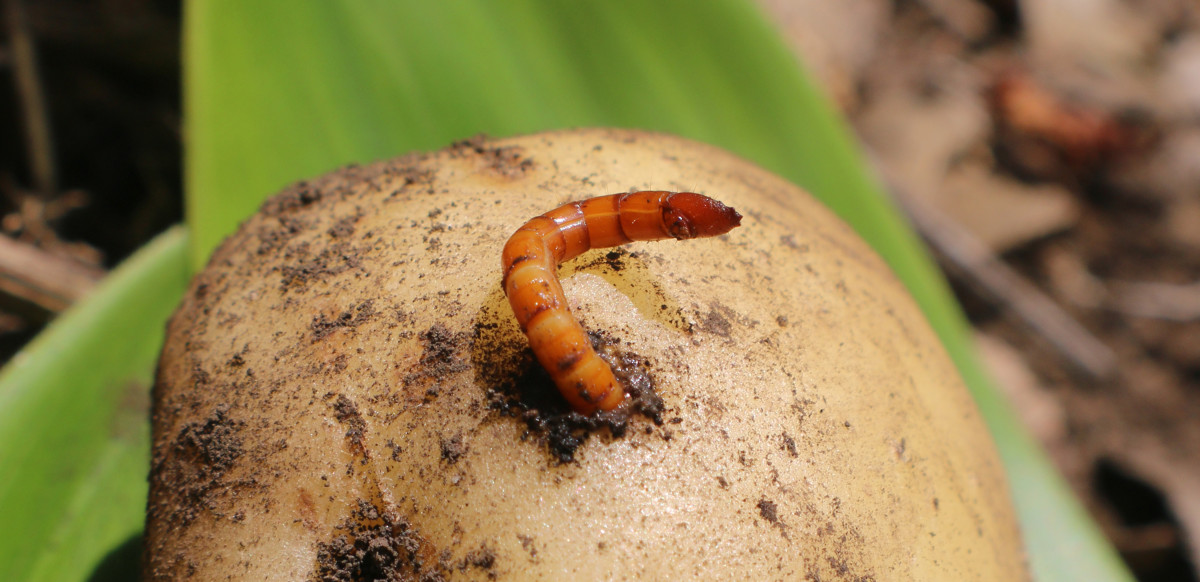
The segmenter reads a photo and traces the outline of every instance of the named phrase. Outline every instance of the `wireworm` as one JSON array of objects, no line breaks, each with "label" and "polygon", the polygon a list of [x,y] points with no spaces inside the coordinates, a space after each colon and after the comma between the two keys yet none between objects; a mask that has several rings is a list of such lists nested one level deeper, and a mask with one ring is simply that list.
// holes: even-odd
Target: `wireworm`
[{"label": "wireworm", "polygon": [[527,336],[535,355],[566,399],[577,412],[588,415],[598,410],[613,410],[623,403],[627,395],[609,366],[593,349],[582,327],[571,313],[557,275],[557,265],[590,249],[610,247],[632,242],[672,238],[681,240],[725,234],[740,224],[741,216],[736,210],[704,195],[688,192],[642,191],[632,193],[608,195],[569,203],[528,221],[509,238],[502,252],[503,287],[521,328]]}]

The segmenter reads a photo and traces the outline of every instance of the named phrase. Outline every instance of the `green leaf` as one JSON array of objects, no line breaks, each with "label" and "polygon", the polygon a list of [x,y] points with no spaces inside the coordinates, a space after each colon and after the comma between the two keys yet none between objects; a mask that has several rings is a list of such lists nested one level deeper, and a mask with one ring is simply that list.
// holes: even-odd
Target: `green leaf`
[{"label": "green leaf", "polygon": [[[250,3],[198,2],[189,3],[186,83],[189,142],[187,172],[189,222],[194,236],[193,265],[201,265],[213,247],[268,196],[294,180],[317,175],[343,164],[390,157],[406,151],[436,149],[478,133],[505,135],[581,125],[625,126],[667,131],[726,147],[817,191],[836,193],[828,200],[838,211],[867,215],[887,233],[905,233],[889,208],[880,205],[837,116],[832,115],[777,36],[750,6],[737,1],[676,2],[565,2],[542,0],[427,2],[284,2],[276,0]],[[855,202],[866,197],[876,201],[860,208]]]},{"label": "green leaf", "polygon": [[59,317],[0,372],[0,525],[0,580],[83,580],[122,543],[139,535],[143,525],[149,461],[148,401],[153,368],[161,345],[166,318],[174,308],[187,284],[186,237],[183,227],[176,227],[153,241],[113,272],[91,295]]}]

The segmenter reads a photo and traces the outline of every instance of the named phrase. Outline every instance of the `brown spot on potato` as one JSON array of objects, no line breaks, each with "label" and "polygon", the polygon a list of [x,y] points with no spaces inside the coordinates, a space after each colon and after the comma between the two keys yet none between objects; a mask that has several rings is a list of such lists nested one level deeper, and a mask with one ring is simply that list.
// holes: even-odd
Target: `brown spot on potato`
[{"label": "brown spot on potato", "polygon": [[316,514],[316,509],[312,494],[306,489],[300,487],[297,497],[297,512],[304,527],[310,531],[316,531],[317,527]]}]

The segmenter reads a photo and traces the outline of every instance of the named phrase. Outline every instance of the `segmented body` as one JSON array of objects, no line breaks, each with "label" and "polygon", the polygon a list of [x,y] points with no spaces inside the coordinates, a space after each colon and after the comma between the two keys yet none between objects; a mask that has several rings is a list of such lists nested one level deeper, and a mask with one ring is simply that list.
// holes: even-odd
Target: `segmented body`
[{"label": "segmented body", "polygon": [[586,414],[618,408],[625,399],[625,392],[607,363],[595,353],[582,327],[570,312],[557,275],[557,265],[590,249],[616,246],[633,241],[698,238],[724,234],[740,224],[741,216],[736,210],[703,195],[687,192],[644,191],[603,196],[566,204],[529,221],[514,233],[505,245],[502,256],[503,288],[540,364],[546,369],[563,395],[577,412]]}]

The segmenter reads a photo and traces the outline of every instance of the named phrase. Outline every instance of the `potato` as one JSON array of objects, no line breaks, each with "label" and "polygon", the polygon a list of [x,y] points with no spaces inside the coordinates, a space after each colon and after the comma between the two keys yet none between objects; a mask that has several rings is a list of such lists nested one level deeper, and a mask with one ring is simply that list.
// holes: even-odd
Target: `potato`
[{"label": "potato", "polygon": [[[342,170],[292,187],[271,199],[218,249],[170,322],[154,393],[152,475],[147,527],[147,579],[346,580],[402,579],[646,580],[1026,580],[1022,549],[1000,462],[963,383],[914,303],[881,260],[848,227],[797,187],[719,149],[663,135],[618,130],[578,130],[496,140],[473,139],[436,152]],[[640,243],[591,251],[559,268],[571,309],[641,394],[636,410],[585,417],[571,413],[544,372],[538,368],[500,287],[500,250],[510,234],[528,219],[571,200],[634,189],[694,190],[715,197],[744,214],[742,226],[718,238]]]}]

